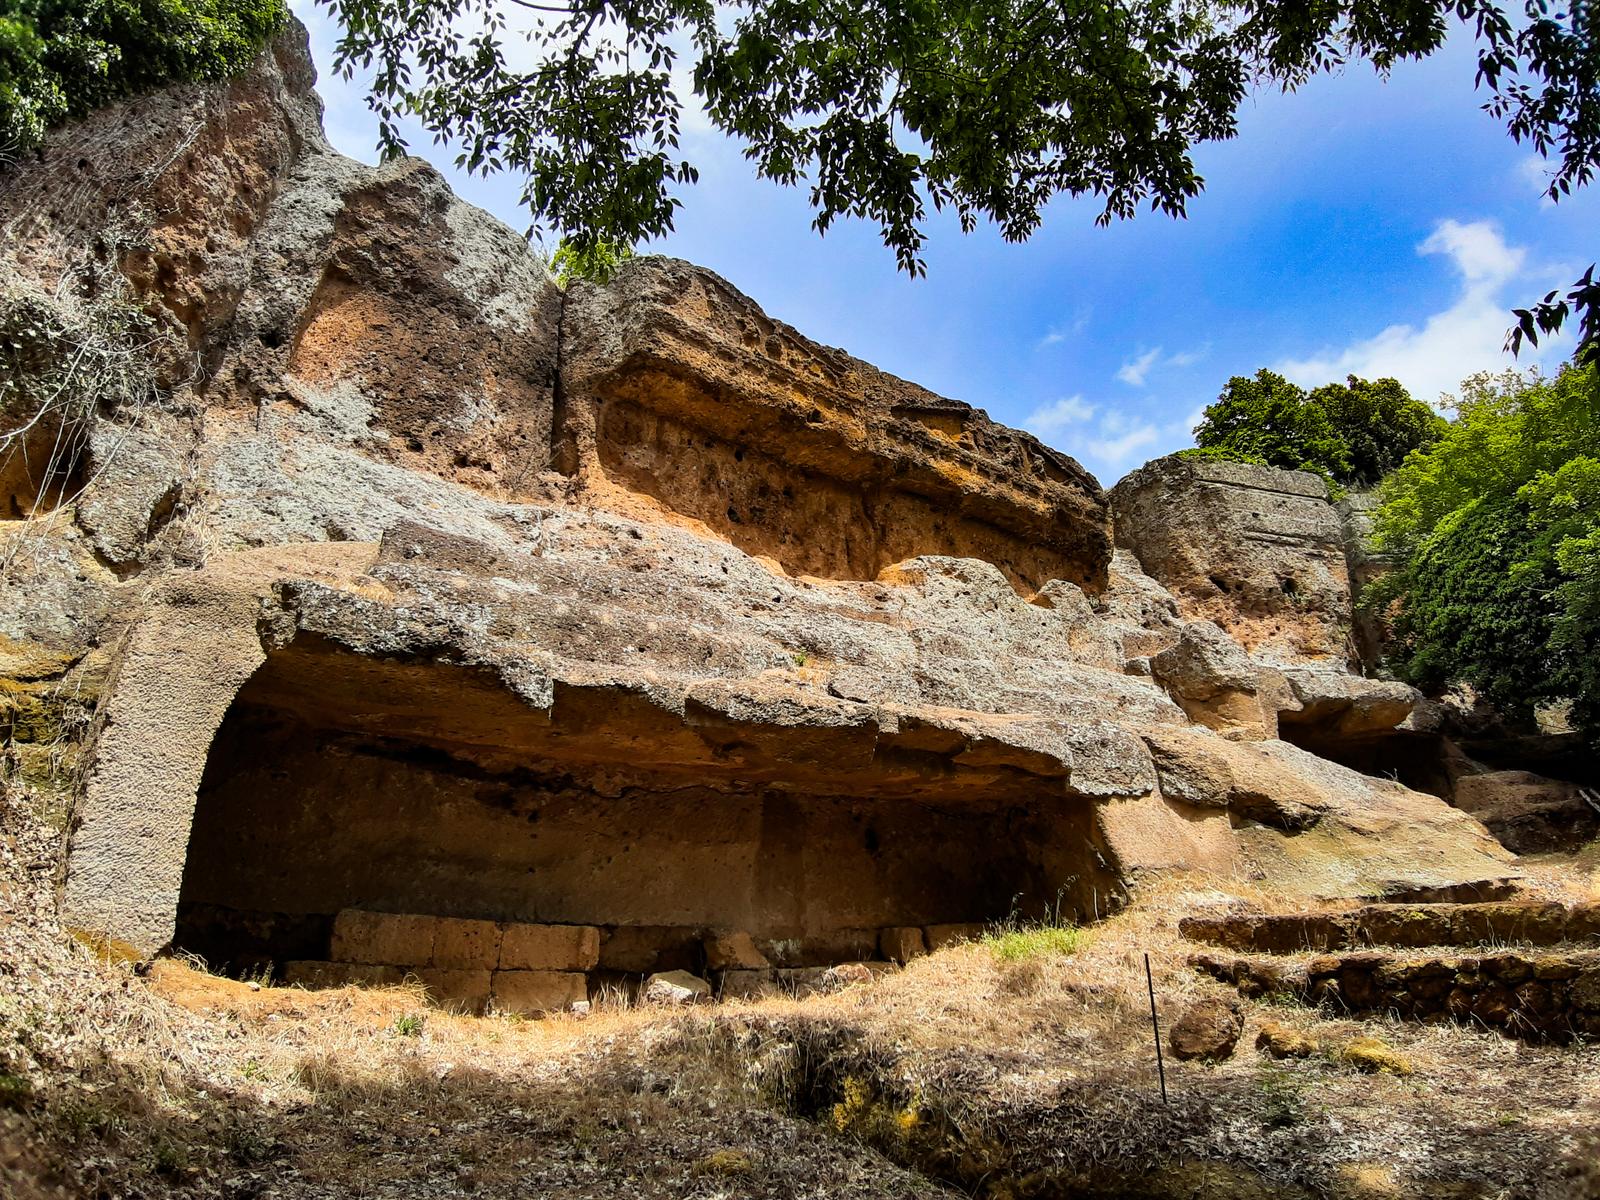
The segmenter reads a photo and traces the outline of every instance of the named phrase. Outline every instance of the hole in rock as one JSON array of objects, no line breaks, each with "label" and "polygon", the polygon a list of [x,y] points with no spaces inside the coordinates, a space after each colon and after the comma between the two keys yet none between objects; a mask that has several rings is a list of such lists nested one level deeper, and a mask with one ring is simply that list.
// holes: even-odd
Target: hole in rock
[{"label": "hole in rock", "polygon": [[899,731],[741,725],[706,709],[674,715],[623,689],[557,687],[548,712],[527,707],[488,673],[455,666],[374,660],[305,637],[273,655],[235,699],[212,744],[199,793],[181,891],[176,945],[220,969],[246,973],[294,959],[327,960],[334,917],[343,909],[600,928],[599,976],[705,966],[703,941],[714,932],[746,931],[775,967],[808,967],[874,957],[884,929],[986,923],[1019,916],[1103,912],[1114,885],[1094,866],[1090,804],[1068,794],[1062,778],[998,752],[975,758],[962,740],[902,723]]},{"label": "hole in rock", "polygon": [[61,405],[47,410],[28,414],[26,421],[0,422],[0,434],[10,434],[0,445],[0,520],[22,520],[49,513],[82,490],[85,480],[84,464],[92,420]]}]

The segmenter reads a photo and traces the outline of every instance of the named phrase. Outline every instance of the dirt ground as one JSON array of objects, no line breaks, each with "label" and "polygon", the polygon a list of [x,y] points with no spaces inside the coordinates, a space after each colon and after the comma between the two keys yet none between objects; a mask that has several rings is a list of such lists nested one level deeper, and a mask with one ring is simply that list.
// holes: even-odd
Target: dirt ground
[{"label": "dirt ground", "polygon": [[[670,1010],[600,1006],[588,1018],[457,1017],[428,1008],[416,988],[308,992],[219,978],[183,961],[122,962],[72,938],[54,918],[61,836],[21,789],[10,790],[0,819],[0,1195],[7,1197],[589,1197],[1311,1197],[1600,1197],[1600,1047],[1531,1046],[1468,1027],[1348,1019],[1289,1004],[1248,1003],[1238,1051],[1219,1065],[1165,1061],[1168,1099],[1163,1102],[1151,1038],[1143,956],[1149,954],[1164,1025],[1199,997],[1227,993],[1192,970],[1176,920],[1235,895],[1266,904],[1273,899],[1231,880],[1167,880],[1144,889],[1130,909],[1075,936],[982,941],[954,947],[833,995]],[[1536,864],[1546,894],[1594,896],[1600,857],[1594,848]],[[1410,1062],[1411,1074],[1364,1073],[1337,1060],[1340,1047],[1372,1035]],[[1323,1050],[1305,1059],[1271,1059],[1254,1047],[1261,1022],[1275,1021],[1316,1038]]]}]

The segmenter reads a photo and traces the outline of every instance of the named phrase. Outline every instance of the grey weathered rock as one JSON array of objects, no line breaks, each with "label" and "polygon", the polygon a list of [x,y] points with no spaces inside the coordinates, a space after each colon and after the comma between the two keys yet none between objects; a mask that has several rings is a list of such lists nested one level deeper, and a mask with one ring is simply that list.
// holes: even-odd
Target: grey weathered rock
[{"label": "grey weathered rock", "polygon": [[1346,661],[1350,653],[1351,596],[1342,525],[1321,478],[1311,473],[1284,471],[1238,463],[1169,456],[1147,464],[1121,480],[1109,493],[1117,546],[1132,551],[1145,573],[1175,595],[1185,616],[1213,621],[1250,651],[1284,661],[1317,660]]},{"label": "grey weathered rock", "polygon": [[1342,738],[1394,729],[1407,721],[1421,695],[1415,689],[1398,681],[1370,679],[1322,666],[1283,666],[1280,670],[1288,685],[1291,702],[1278,712],[1279,724],[1289,724],[1311,737]]},{"label": "grey weathered rock", "polygon": [[1252,739],[1269,738],[1277,735],[1278,677],[1254,663],[1234,640],[1210,621],[1195,621],[1182,625],[1175,643],[1149,659],[1151,677],[1167,689],[1192,719],[1218,731]]},{"label": "grey weathered rock", "polygon": [[670,1005],[681,1005],[710,1001],[712,994],[710,985],[703,979],[682,970],[653,974],[646,981],[641,996],[648,1003]]}]

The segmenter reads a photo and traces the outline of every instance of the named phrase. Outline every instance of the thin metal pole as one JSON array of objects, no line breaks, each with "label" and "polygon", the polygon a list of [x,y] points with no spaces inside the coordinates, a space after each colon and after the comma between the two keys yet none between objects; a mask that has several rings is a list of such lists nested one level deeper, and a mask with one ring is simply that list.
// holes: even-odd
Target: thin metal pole
[{"label": "thin metal pole", "polygon": [[1144,953],[1144,957],[1149,995],[1152,1024],[1162,1099],[1164,1103],[1169,1103],[1166,1086],[1159,1028],[1151,967],[1148,953]]}]

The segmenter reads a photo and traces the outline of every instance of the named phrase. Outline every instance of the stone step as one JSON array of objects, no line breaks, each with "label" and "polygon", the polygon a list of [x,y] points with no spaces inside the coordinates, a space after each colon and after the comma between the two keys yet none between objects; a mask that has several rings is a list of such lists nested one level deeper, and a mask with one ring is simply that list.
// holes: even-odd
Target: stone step
[{"label": "stone step", "polygon": [[1500,901],[1471,903],[1407,904],[1374,904],[1343,912],[1251,913],[1185,917],[1178,924],[1185,938],[1248,953],[1295,953],[1305,951],[1335,951],[1385,945],[1402,947],[1523,945],[1544,946],[1600,944],[1600,904],[1564,905],[1550,902]]},{"label": "stone step", "polygon": [[1240,957],[1197,955],[1190,962],[1197,970],[1236,987],[1246,997],[1286,997],[1342,1014],[1390,1013],[1405,1019],[1483,1025],[1528,1041],[1600,1040],[1600,949],[1541,954],[1521,950],[1498,950],[1480,954],[1419,956],[1373,951],[1315,955],[1297,959],[1282,956]]}]

